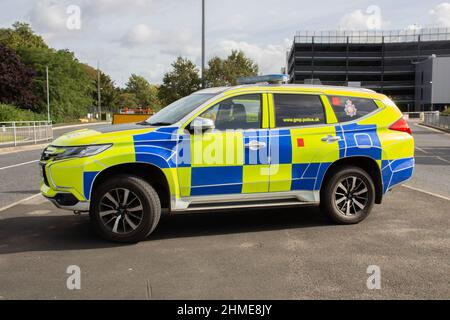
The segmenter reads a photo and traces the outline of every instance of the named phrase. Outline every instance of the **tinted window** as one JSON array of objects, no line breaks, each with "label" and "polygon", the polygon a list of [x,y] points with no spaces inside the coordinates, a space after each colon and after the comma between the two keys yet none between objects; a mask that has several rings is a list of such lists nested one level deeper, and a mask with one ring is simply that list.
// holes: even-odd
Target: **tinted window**
[{"label": "tinted window", "polygon": [[215,123],[216,130],[239,129],[257,129],[261,128],[261,95],[256,94],[254,95],[245,95],[231,98],[223,101],[217,104],[202,114],[201,117],[207,118],[213,120]]},{"label": "tinted window", "polygon": [[333,97],[333,96],[329,98],[333,109],[339,122],[346,122],[358,119],[367,115],[373,112],[379,108],[374,101],[370,99],[357,98],[351,97]]},{"label": "tinted window", "polygon": [[322,102],[319,96],[313,95],[280,94],[275,94],[274,97],[275,108],[276,126],[279,127],[304,126],[306,125],[325,124],[325,115]]}]

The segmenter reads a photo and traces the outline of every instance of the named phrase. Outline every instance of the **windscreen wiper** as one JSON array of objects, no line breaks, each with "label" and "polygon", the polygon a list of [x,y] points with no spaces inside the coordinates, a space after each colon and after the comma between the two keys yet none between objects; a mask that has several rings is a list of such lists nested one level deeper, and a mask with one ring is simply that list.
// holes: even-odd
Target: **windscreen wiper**
[{"label": "windscreen wiper", "polygon": [[172,125],[172,123],[166,122],[158,122],[152,123],[144,121],[145,122],[138,123],[139,125],[148,126],[168,126]]}]

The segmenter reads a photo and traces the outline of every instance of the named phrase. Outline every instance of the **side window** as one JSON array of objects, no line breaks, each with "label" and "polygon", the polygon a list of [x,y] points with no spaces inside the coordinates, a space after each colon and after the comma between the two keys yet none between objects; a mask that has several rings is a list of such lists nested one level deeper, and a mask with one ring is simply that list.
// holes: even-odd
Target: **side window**
[{"label": "side window", "polygon": [[215,105],[202,114],[201,117],[207,118],[214,121],[217,130],[238,129],[261,129],[262,107],[262,100],[260,94],[253,94],[251,95],[244,95],[231,98],[223,101]]},{"label": "side window", "polygon": [[329,98],[333,109],[339,122],[346,122],[355,120],[363,117],[377,110],[379,108],[374,101],[370,99],[336,96],[331,96]]},{"label": "side window", "polygon": [[274,94],[275,115],[277,128],[278,127],[304,126],[309,125],[322,124],[326,123],[324,108],[320,97],[316,95],[284,94]]}]

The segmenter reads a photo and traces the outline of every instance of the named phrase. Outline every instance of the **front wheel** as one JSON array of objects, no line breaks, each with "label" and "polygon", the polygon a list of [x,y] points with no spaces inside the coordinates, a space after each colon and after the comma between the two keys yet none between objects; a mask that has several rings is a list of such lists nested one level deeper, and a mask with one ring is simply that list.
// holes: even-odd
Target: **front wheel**
[{"label": "front wheel", "polygon": [[161,213],[161,207],[160,200],[157,193],[150,184],[138,177],[121,175],[111,178],[99,186],[92,197],[90,214],[91,220],[97,232],[106,240],[111,241],[125,243],[135,243],[143,240],[153,232],[159,221]]},{"label": "front wheel", "polygon": [[321,193],[321,211],[338,224],[356,224],[367,218],[373,207],[375,200],[375,188],[371,177],[363,169],[356,167],[344,167],[334,173],[326,183]]}]

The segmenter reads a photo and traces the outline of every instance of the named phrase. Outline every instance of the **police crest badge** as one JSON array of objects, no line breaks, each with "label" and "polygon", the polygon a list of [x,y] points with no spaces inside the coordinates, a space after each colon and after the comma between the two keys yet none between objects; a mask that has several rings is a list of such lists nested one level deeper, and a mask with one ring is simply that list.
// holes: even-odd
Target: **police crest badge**
[{"label": "police crest badge", "polygon": [[356,107],[351,100],[348,99],[346,102],[345,107],[345,111],[346,115],[352,117],[356,116],[357,112],[357,108]]}]

